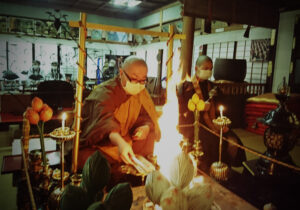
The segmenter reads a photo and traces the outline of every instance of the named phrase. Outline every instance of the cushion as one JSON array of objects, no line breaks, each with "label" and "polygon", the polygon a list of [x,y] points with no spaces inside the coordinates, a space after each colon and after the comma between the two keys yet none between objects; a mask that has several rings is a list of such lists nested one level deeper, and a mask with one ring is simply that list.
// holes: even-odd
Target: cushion
[{"label": "cushion", "polygon": [[276,98],[274,94],[275,93],[266,93],[264,94],[248,98],[247,101],[248,102],[252,102],[267,103],[273,103],[278,104],[279,102]]}]

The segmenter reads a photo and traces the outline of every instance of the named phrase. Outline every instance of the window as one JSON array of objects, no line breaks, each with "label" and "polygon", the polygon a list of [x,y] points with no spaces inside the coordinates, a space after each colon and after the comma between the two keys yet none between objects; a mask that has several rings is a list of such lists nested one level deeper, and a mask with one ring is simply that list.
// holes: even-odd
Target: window
[{"label": "window", "polygon": [[18,41],[12,42],[8,42],[8,68],[8,70],[12,71],[18,75],[20,80],[23,81],[27,80],[27,75],[22,73],[30,70],[32,65],[32,44],[28,42],[23,41],[17,42]]},{"label": "window", "polygon": [[[260,43],[257,45],[265,45],[265,43],[269,43],[271,39],[266,39],[262,40],[247,40],[237,41],[236,50],[236,59],[245,59],[247,62],[247,73],[245,79],[246,82],[253,83],[266,84],[267,72],[268,62],[267,57],[269,56],[264,56],[263,59],[251,59],[251,45],[254,43]],[[235,45],[234,41],[230,41],[232,42],[228,42],[212,43],[207,45],[207,55],[212,58],[213,62],[215,62],[216,58],[225,58],[232,59],[234,56],[234,49]],[[199,54],[200,53],[194,53],[194,61]],[[264,53],[268,53],[268,51],[264,51]],[[214,78],[211,79],[214,80]]]},{"label": "window", "polygon": [[34,60],[36,60],[40,61],[40,68],[42,73],[40,73],[44,76],[51,72],[51,63],[53,62],[57,62],[57,57],[58,59],[57,52],[58,52],[57,45],[55,44],[37,44],[39,43],[35,44],[35,56]]},{"label": "window", "polygon": [[3,78],[3,71],[6,71],[7,69],[7,64],[6,49],[6,41],[2,41],[1,39],[0,44],[0,78],[1,78],[0,80],[4,79]]}]

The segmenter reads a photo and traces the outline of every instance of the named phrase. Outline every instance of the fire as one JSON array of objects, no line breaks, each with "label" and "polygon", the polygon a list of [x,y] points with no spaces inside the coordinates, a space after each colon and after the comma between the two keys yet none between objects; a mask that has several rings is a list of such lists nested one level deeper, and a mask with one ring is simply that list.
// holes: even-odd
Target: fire
[{"label": "fire", "polygon": [[179,144],[182,139],[182,135],[178,132],[177,125],[178,127],[179,110],[178,101],[176,93],[176,84],[180,81],[181,71],[173,72],[173,75],[169,79],[167,87],[167,100],[165,104],[162,109],[162,114],[159,120],[159,124],[161,131],[161,141],[155,144],[154,153],[157,157],[157,162],[160,167],[161,173],[169,179],[169,171],[171,161],[182,151]]}]

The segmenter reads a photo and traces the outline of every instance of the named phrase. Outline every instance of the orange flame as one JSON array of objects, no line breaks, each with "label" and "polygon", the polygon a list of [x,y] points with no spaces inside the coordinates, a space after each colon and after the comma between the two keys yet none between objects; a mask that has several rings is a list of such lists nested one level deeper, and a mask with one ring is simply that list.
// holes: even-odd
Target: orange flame
[{"label": "orange flame", "polygon": [[157,157],[157,162],[160,167],[161,173],[169,179],[169,174],[171,162],[175,157],[177,155],[182,151],[179,144],[182,139],[182,135],[178,132],[177,125],[178,127],[179,110],[178,101],[176,93],[176,85],[180,82],[182,65],[177,72],[173,72],[173,75],[169,79],[167,85],[167,100],[165,104],[162,109],[162,114],[159,120],[159,124],[161,131],[161,141],[155,144],[154,153]]}]

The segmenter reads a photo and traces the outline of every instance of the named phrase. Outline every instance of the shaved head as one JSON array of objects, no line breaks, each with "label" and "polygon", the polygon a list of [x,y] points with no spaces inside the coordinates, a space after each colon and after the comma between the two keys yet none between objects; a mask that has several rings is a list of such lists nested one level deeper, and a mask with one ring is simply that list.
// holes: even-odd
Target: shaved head
[{"label": "shaved head", "polygon": [[130,56],[126,58],[122,66],[122,68],[120,68],[120,75],[122,84],[125,86],[127,80],[131,81],[130,82],[134,81],[137,82],[141,82],[139,81],[146,82],[148,70],[146,62],[143,59],[136,56]]},{"label": "shaved head", "polygon": [[196,61],[196,66],[200,66],[205,62],[211,62],[212,64],[212,62],[211,58],[205,55],[202,55],[198,57]]},{"label": "shaved head", "polygon": [[131,64],[135,64],[145,66],[147,69],[147,65],[145,61],[143,61],[145,60],[141,58],[136,56],[130,56],[126,58],[122,66],[122,69],[126,71]]}]

